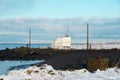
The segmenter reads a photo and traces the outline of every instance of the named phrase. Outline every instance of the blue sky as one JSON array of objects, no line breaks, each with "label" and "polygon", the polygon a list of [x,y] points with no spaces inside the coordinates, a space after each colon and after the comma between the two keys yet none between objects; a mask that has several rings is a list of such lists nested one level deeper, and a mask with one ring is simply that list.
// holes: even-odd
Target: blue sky
[{"label": "blue sky", "polygon": [[85,18],[97,16],[98,17],[118,17],[120,14],[120,0],[0,0],[0,17],[2,18],[15,17],[40,17],[57,18],[74,17],[85,17]]},{"label": "blue sky", "polygon": [[0,0],[0,43],[15,42],[27,42],[28,40],[28,32],[31,27],[32,31],[32,42],[36,42],[40,43],[45,42],[49,42],[49,43],[57,37],[64,36],[66,33],[67,27],[69,26],[72,39],[73,42],[78,42],[82,39],[86,39],[86,23],[89,23],[90,29],[90,35],[91,39],[114,39],[119,40],[120,38],[120,12],[120,0]]}]

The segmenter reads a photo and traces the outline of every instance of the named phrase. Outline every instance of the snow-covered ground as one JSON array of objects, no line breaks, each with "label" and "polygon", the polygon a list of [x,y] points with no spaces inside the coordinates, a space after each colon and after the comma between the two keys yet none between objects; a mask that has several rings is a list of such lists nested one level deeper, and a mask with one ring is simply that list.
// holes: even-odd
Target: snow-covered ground
[{"label": "snow-covered ground", "polygon": [[32,66],[28,68],[24,69],[17,70],[13,70],[7,73],[9,74],[5,75],[0,75],[0,80],[120,80],[120,69],[115,68],[111,68],[107,69],[104,71],[97,70],[96,72],[92,73],[91,73],[85,69],[78,70],[72,71],[68,71],[54,70],[52,67],[52,66],[45,64],[40,67]]},{"label": "snow-covered ground", "polygon": [[[112,49],[117,48],[115,49],[120,49],[120,43],[91,43],[91,49]],[[87,44],[86,46],[86,44],[83,44],[79,45],[72,45],[71,48],[74,49],[86,49]]]}]

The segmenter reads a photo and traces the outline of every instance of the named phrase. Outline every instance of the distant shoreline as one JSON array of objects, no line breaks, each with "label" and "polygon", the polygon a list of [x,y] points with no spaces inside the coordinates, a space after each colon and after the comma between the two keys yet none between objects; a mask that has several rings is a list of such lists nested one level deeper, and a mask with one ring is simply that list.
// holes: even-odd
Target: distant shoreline
[{"label": "distant shoreline", "polygon": [[[106,42],[108,43],[103,42],[105,43],[90,43],[91,47],[91,49],[116,49],[114,48],[119,49],[120,49],[120,42]],[[7,48],[12,49],[19,47],[17,48],[24,47],[28,47],[27,43],[0,43],[0,50],[3,50]],[[51,44],[49,43],[31,43],[31,48],[51,48]],[[86,49],[86,43],[72,43],[71,45],[71,49],[80,49],[81,50]]]},{"label": "distant shoreline", "polygon": [[[19,43],[15,42],[10,42],[6,43],[0,43],[1,44],[27,44],[29,42],[19,42],[21,43],[17,42]],[[38,43],[32,42],[32,44],[52,44],[48,42],[49,43]],[[75,42],[71,43],[74,44],[82,44],[82,41],[81,43]]]}]

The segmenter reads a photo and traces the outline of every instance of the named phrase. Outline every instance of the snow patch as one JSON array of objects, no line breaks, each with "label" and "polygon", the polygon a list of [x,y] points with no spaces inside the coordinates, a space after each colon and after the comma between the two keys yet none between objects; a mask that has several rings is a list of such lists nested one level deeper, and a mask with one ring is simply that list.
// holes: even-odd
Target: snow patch
[{"label": "snow patch", "polygon": [[67,71],[57,70],[53,69],[53,67],[49,65],[45,64],[39,67],[33,66],[32,66],[28,68],[24,69],[16,70],[9,71],[7,75],[0,75],[0,80],[120,80],[120,69],[114,68],[110,68],[104,71],[97,70],[96,72],[92,73],[91,74],[88,70],[84,69],[77,70],[71,71],[69,71],[65,70]]}]

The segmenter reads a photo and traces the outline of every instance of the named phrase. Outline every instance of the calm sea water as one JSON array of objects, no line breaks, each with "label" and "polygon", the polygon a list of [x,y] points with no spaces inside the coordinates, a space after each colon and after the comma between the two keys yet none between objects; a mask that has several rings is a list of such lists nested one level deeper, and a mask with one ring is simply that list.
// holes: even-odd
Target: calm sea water
[{"label": "calm sea water", "polygon": [[45,61],[43,60],[36,60],[22,61],[12,61],[7,60],[3,61],[0,61],[0,75],[5,74],[5,76],[8,72],[8,71],[16,69],[18,70],[19,69],[23,69],[29,67],[31,63],[32,64],[39,63]]},{"label": "calm sea water", "polygon": [[[39,62],[43,62],[45,60],[36,60],[22,61],[20,60],[16,61],[12,61],[6,60],[4,61],[0,61],[0,75],[3,74],[7,74],[9,70],[17,69],[26,68],[30,66],[30,64],[34,64]],[[0,50],[8,48],[13,49],[11,48],[22,47],[22,46],[26,47],[26,44],[0,44]],[[34,48],[45,48],[50,47],[50,44],[46,44],[48,43],[44,44],[31,44],[31,47]]]},{"label": "calm sea water", "polygon": [[[26,47],[26,44],[0,44],[0,50],[8,48],[13,49],[11,48],[22,47],[22,46]],[[46,43],[42,44],[31,44],[31,47],[34,48],[45,48],[50,47],[50,44],[49,43]]]},{"label": "calm sea water", "polygon": [[[8,72],[8,71],[16,69],[21,69],[26,68],[30,66],[30,64],[34,64],[40,62],[38,63],[45,61],[43,60],[35,60],[31,61],[33,60],[25,61],[20,61],[22,60],[14,61],[7,60],[3,61],[0,61],[0,75],[5,74],[5,76]],[[22,46],[26,47],[26,44],[0,44],[0,50],[8,48],[13,49],[11,48],[22,47]],[[50,47],[50,44],[46,43],[47,44],[31,44],[31,47],[34,48],[45,48]]]}]

